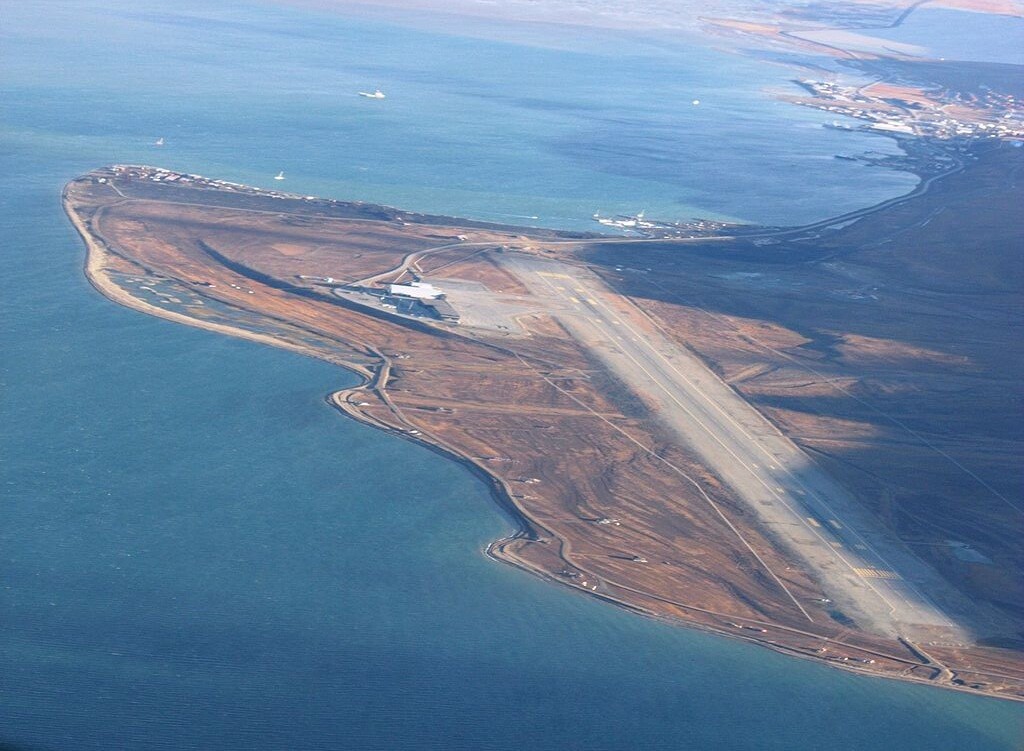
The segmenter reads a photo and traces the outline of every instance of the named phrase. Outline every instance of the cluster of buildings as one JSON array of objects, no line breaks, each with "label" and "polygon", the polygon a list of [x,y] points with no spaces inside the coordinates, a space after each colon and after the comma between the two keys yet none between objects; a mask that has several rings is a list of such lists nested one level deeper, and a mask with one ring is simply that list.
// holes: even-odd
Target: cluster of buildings
[{"label": "cluster of buildings", "polygon": [[166,184],[189,185],[196,187],[216,188],[220,190],[250,195],[257,195],[280,199],[301,199],[308,202],[339,203],[331,199],[325,199],[314,196],[304,196],[278,191],[263,189],[229,181],[211,179],[198,175],[179,172],[163,168],[141,165],[115,165],[107,170],[95,173],[94,182],[105,183],[108,178],[103,176],[104,172],[111,178],[126,180],[138,180]]},{"label": "cluster of buildings", "polygon": [[[1019,110],[1014,97],[987,89],[981,98],[971,95],[954,95],[949,102],[929,106],[921,103],[875,97],[864,93],[864,87],[846,86],[835,83],[800,79],[798,84],[814,96],[812,100],[796,100],[800,104],[867,122],[861,130],[932,137],[939,139],[1024,139],[1024,112]],[[972,118],[955,117],[947,111],[957,109],[974,113]]]},{"label": "cluster of buildings", "polygon": [[297,277],[304,282],[331,287],[335,295],[347,298],[365,305],[379,306],[404,316],[433,319],[449,323],[458,323],[461,317],[457,310],[448,302],[446,294],[440,289],[427,282],[416,280],[405,283],[390,283],[382,287],[369,287],[349,284],[331,277],[301,275]]},{"label": "cluster of buildings", "polygon": [[386,306],[392,307],[400,314],[416,316],[424,316],[452,323],[460,321],[460,315],[446,299],[446,295],[441,290],[426,282],[412,281],[407,284],[389,283],[382,297],[382,303]]},{"label": "cluster of buildings", "polygon": [[687,222],[664,222],[645,219],[645,212],[642,211],[634,215],[617,215],[609,217],[602,217],[599,212],[594,214],[592,218],[599,224],[639,235],[643,237],[691,237],[712,234],[728,226],[725,222],[707,219],[698,219]]}]

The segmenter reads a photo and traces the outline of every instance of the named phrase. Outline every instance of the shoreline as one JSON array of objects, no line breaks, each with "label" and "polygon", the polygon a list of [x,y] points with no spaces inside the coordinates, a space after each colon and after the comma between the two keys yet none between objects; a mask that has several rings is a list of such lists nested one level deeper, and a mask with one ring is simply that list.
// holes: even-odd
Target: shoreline
[{"label": "shoreline", "polygon": [[[278,337],[210,321],[204,321],[151,305],[123,290],[103,273],[105,262],[117,254],[110,251],[96,238],[74,207],[65,189],[61,203],[86,246],[85,273],[93,287],[107,298],[126,307],[174,322],[281,348],[338,365],[357,375],[363,382],[327,393],[325,402],[354,420],[426,447],[448,460],[460,463],[485,483],[497,505],[508,514],[516,529],[509,535],[488,544],[483,552],[488,557],[524,570],[540,578],[577,590],[584,589],[529,562],[510,549],[520,540],[555,542],[563,546],[569,542],[543,526],[520,505],[508,484],[479,461],[458,451],[437,436],[424,431],[414,436],[403,428],[363,413],[348,399],[354,394],[374,393],[387,405],[386,390],[380,387],[381,380],[386,381],[390,362],[387,356],[377,350],[380,363],[372,368],[343,360],[327,358],[313,348],[303,348]],[[1024,702],[1024,697],[993,693],[918,676],[890,674],[818,657],[769,639],[719,628],[714,625],[655,612],[636,602],[605,592],[586,591],[589,595],[636,613],[669,623],[765,646],[779,653],[826,663],[862,675],[891,678],[956,690],[976,695]],[[641,593],[683,609],[721,617],[725,615],[657,597],[651,593]],[[939,671],[938,664],[883,655],[909,665]],[[773,629],[797,633],[797,629],[770,622]],[[839,645],[844,643],[814,633],[815,638]],[[897,200],[911,199],[921,191],[919,187]],[[858,211],[858,216],[868,216],[875,207]],[[392,413],[400,423],[402,414],[392,406]],[[607,582],[613,590],[628,593],[612,582]],[[845,645],[857,650],[865,650],[864,645]],[[752,623],[758,622],[747,618],[728,616]],[[572,566],[564,552],[558,556]],[[877,206],[883,207],[898,199],[891,199]],[[801,228],[791,228],[785,231],[798,232]]]},{"label": "shoreline", "polygon": [[[112,254],[97,242],[71,205],[65,189],[62,193],[62,207],[86,247],[83,270],[91,286],[110,300],[130,309],[159,318],[188,326],[284,349],[303,355],[338,364],[322,357],[312,350],[295,346],[271,336],[212,322],[202,321],[188,316],[151,305],[129,294],[101,274],[103,264]],[[359,375],[360,366],[344,366]]]}]

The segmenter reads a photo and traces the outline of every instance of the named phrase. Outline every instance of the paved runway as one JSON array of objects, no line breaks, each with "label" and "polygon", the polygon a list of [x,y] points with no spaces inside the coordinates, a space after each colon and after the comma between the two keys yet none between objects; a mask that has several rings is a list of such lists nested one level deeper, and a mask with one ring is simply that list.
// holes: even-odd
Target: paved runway
[{"label": "paved runway", "polygon": [[691,353],[673,342],[634,304],[609,290],[598,277],[578,267],[524,255],[506,254],[501,263],[521,278],[535,296],[548,299],[550,311],[583,343],[651,405],[670,429],[730,486],[793,556],[807,564],[837,608],[868,630],[915,639],[958,643],[972,641],[961,624],[947,613],[962,612],[970,606],[930,568],[882,528],[849,493]]}]

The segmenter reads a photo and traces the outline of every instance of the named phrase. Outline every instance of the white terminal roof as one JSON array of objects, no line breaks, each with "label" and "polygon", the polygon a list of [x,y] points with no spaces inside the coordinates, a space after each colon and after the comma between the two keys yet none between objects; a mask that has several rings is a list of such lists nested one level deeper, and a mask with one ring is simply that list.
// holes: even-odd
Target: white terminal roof
[{"label": "white terminal roof", "polygon": [[428,283],[414,281],[407,285],[401,284],[388,284],[388,294],[393,295],[423,299],[438,299],[443,293],[441,290]]}]

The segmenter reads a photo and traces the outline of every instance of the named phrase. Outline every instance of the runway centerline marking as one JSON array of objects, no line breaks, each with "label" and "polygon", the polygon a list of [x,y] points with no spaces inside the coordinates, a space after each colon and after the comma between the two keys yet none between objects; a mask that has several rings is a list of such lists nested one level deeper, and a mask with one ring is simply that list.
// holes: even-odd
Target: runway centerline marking
[{"label": "runway centerline marking", "polygon": [[[590,321],[598,325],[598,331],[613,343],[622,355],[628,359],[641,371],[672,401],[688,415],[745,470],[774,497],[812,533],[831,555],[851,570],[857,567],[836,551],[830,542],[817,533],[784,499],[778,497],[776,492],[731,449],[673,394],[661,383],[659,379],[621,347],[625,340],[605,329],[606,323],[591,317]],[[688,377],[684,375],[656,348],[650,347],[651,352],[657,357],[688,386],[740,433],[749,442],[750,446],[770,458],[778,458],[760,445],[736,419],[726,412]],[[790,482],[809,491],[810,498],[834,516],[839,516],[817,491],[806,487],[789,469],[784,467],[783,471]],[[932,602],[913,586],[908,586],[920,600],[920,604],[915,605],[900,591],[890,592],[911,611],[925,605],[937,610]],[[604,310],[609,319],[623,325],[634,334],[639,333],[628,324],[623,322],[601,301],[591,298],[587,301]],[[866,543],[856,530],[848,530],[849,534],[858,538],[872,557],[890,568],[883,555]],[[865,582],[878,599],[889,608],[889,617],[895,617],[896,609],[888,597],[869,583]],[[651,320],[643,310],[637,310],[640,314]],[[642,341],[641,337],[631,337],[635,341]],[[810,461],[796,450],[804,461]],[[801,490],[797,490],[800,495],[809,495]],[[539,275],[545,273],[530,269]]]}]

